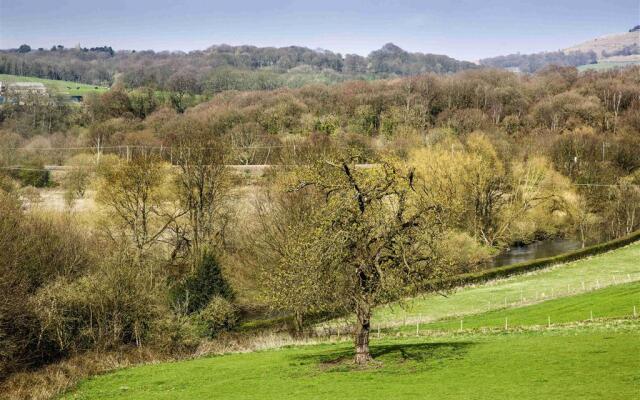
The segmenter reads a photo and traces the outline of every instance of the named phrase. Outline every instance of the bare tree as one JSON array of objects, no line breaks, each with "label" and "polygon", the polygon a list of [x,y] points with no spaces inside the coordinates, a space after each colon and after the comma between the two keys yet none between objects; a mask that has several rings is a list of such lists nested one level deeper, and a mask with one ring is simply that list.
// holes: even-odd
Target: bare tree
[{"label": "bare tree", "polygon": [[224,242],[224,233],[229,221],[229,201],[231,182],[231,178],[228,168],[224,162],[225,147],[220,141],[204,139],[200,140],[189,138],[181,141],[176,147],[174,159],[178,168],[176,176],[177,192],[180,204],[188,217],[188,230],[185,238],[193,249],[198,252],[204,244],[220,244]]},{"label": "bare tree", "polygon": [[114,164],[103,163],[98,171],[101,181],[97,194],[97,201],[105,207],[109,218],[108,222],[105,227],[110,237],[119,243],[120,239],[130,240],[141,257],[157,244],[167,240],[163,235],[168,232],[169,227],[186,212],[177,207],[166,187],[167,173],[165,165],[156,157],[149,155],[134,156],[131,161]]}]

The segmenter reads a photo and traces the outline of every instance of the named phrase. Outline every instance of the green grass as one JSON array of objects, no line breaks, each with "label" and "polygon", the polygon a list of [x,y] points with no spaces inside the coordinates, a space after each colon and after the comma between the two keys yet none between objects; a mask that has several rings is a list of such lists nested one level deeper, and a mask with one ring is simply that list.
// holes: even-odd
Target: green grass
[{"label": "green grass", "polygon": [[[439,316],[440,320],[420,326],[423,330],[443,329],[442,334],[413,337],[415,326],[400,327],[399,337],[372,338],[372,353],[376,361],[365,368],[356,367],[351,361],[353,354],[351,341],[203,358],[193,360],[136,367],[85,380],[74,390],[64,395],[64,399],[348,399],[396,398],[404,399],[624,399],[637,397],[640,390],[640,320],[631,318],[616,321],[600,320],[587,324],[561,324],[589,319],[592,310],[594,318],[631,317],[634,304],[640,309],[640,242],[608,253],[538,272],[463,289],[448,298],[429,296],[413,301],[413,309],[429,310],[432,316]],[[519,302],[534,291],[550,293],[552,288],[561,297],[523,306]],[[378,310],[377,317],[396,322],[405,315],[397,307]],[[486,300],[509,298],[507,308],[486,311]],[[509,318],[511,328],[517,326],[523,329],[484,331],[467,329],[485,327],[504,327],[504,316]],[[546,325],[548,316],[552,316],[553,329],[524,328],[533,325]],[[458,332],[459,320],[450,316],[469,313],[464,319],[464,332]],[[582,281],[587,291],[596,285],[614,285],[596,290],[582,292]],[[632,283],[620,283],[629,276]]]},{"label": "green grass", "polygon": [[499,307],[514,307],[521,306],[523,302],[548,299],[559,296],[574,295],[585,290],[588,290],[630,280],[635,281],[640,280],[640,243],[636,243],[620,249],[581,260],[528,274],[517,276],[480,285],[464,288],[450,294],[446,297],[433,294],[419,297],[406,303],[406,307],[390,306],[380,308],[374,313],[373,324],[391,324],[418,318],[424,321],[433,321],[453,316],[475,314]]},{"label": "green grass", "polygon": [[42,82],[48,89],[62,94],[73,95],[85,95],[89,93],[101,93],[106,91],[110,88],[98,86],[59,80],[54,80],[32,77],[11,75],[5,74],[0,74],[0,81],[7,82]]},{"label": "green grass", "polygon": [[[633,307],[636,306],[636,312],[640,314],[640,282],[633,283],[617,285],[591,292],[583,293],[578,295],[551,300],[536,304],[517,308],[502,309],[469,316],[462,319],[464,329],[505,327],[505,318],[507,318],[509,327],[518,327],[536,325],[547,325],[550,317],[553,324],[590,320],[592,314],[594,318],[624,318],[633,316]],[[460,329],[460,318],[455,319],[451,318],[420,325],[421,330],[455,330]],[[402,331],[415,332],[416,326],[403,326]]]},{"label": "green grass", "polygon": [[634,61],[622,61],[618,62],[604,61],[603,62],[599,62],[595,64],[590,64],[578,66],[577,68],[580,72],[589,70],[602,71],[617,68],[622,68],[635,65],[639,65],[640,62]]},{"label": "green grass", "polygon": [[375,341],[371,349],[378,363],[365,369],[357,368],[349,361],[352,355],[350,343],[331,344],[204,358],[189,361],[137,367],[90,379],[81,383],[77,389],[62,398],[69,399],[341,399],[636,399],[640,389],[640,344],[638,326],[619,327],[614,331],[591,328],[574,331],[552,331],[517,333],[505,335],[473,335],[426,339],[402,339]]}]

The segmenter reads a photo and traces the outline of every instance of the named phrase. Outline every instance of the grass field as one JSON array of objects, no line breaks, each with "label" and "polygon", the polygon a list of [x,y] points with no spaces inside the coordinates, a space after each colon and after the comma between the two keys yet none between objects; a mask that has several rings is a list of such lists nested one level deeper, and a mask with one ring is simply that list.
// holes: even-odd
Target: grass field
[{"label": "grass field", "polygon": [[50,89],[62,94],[73,95],[85,95],[89,93],[100,93],[108,90],[108,88],[104,87],[72,82],[68,81],[54,80],[32,77],[18,76],[14,75],[0,74],[0,81],[7,82],[41,82]]},{"label": "grass field", "polygon": [[427,322],[454,316],[475,314],[499,308],[520,307],[525,304],[547,300],[560,296],[573,295],[609,285],[630,281],[640,281],[640,243],[636,243],[617,250],[537,272],[461,289],[445,297],[438,295],[427,295],[409,301],[404,308],[397,306],[380,308],[375,313],[373,320],[374,327],[378,324],[392,324],[403,323],[405,319],[415,324],[416,319]]},{"label": "grass field", "polygon": [[506,335],[473,335],[426,339],[403,339],[375,341],[372,348],[377,364],[359,370],[348,361],[351,356],[350,343],[329,344],[205,358],[188,361],[131,368],[85,381],[73,392],[66,395],[65,399],[358,399],[631,399],[640,391],[640,343],[638,326],[618,327],[613,329],[583,328],[579,330],[514,333]]},{"label": "grass field", "polygon": [[[420,325],[421,335],[415,338],[415,325],[397,325],[383,331],[383,337],[372,336],[372,353],[376,361],[368,367],[356,367],[352,362],[352,345],[350,340],[336,341],[329,343],[219,356],[126,369],[85,380],[62,399],[350,399],[392,398],[410,399],[632,399],[640,393],[640,318],[632,318],[634,304],[640,314],[640,242],[611,252],[533,273],[463,289],[448,297],[428,296],[412,301],[412,310],[421,310],[435,321]],[[377,311],[378,321],[399,322],[405,318],[404,311],[395,306]],[[487,301],[496,300],[496,309],[487,311]],[[456,315],[463,315],[464,330],[460,331],[460,319]],[[590,319],[592,312],[594,322],[571,324]],[[504,330],[505,316],[509,321],[509,330]],[[536,291],[539,298],[526,298]],[[479,331],[474,328],[499,328]],[[560,297],[550,298],[551,291]],[[546,328],[550,316],[552,327]],[[506,307],[501,299],[508,298]]]},{"label": "grass field", "polygon": [[[469,316],[462,319],[462,325],[464,329],[490,328],[503,328],[506,321],[509,327],[519,327],[537,325],[547,325],[550,317],[551,324],[560,324],[588,320],[602,318],[629,318],[633,316],[634,305],[636,309],[636,316],[640,311],[640,282],[635,282],[610,287],[573,296],[560,298],[522,307],[502,309]],[[441,330],[450,331],[460,329],[461,318],[450,318],[420,325],[419,330]],[[402,327],[401,331],[416,332],[416,325]]]},{"label": "grass field", "polygon": [[577,67],[580,72],[589,70],[602,71],[617,68],[622,68],[640,64],[639,62],[631,61],[618,62],[602,61],[604,62],[599,62],[595,64],[591,64],[583,65]]}]

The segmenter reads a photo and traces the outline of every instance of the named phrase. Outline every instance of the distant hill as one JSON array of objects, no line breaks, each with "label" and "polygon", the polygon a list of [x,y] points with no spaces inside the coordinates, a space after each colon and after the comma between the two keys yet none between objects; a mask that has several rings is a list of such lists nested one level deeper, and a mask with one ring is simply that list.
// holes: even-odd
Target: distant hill
[{"label": "distant hill", "polygon": [[591,51],[595,52],[598,59],[599,60],[617,56],[627,56],[632,54],[614,54],[617,53],[623,52],[627,49],[637,49],[640,44],[640,31],[635,31],[608,35],[596,38],[564,49],[563,52],[587,52]]},{"label": "distant hill", "polygon": [[503,68],[526,73],[533,73],[549,65],[572,66],[576,67],[580,70],[594,69],[598,70],[629,66],[640,63],[640,27],[637,26],[624,33],[612,34],[600,37],[557,51],[528,54],[513,54],[483,59],[479,61],[480,65],[497,68]]},{"label": "distant hill", "polygon": [[313,50],[305,47],[293,46],[277,48],[271,47],[216,45],[203,50],[187,52],[115,51],[109,46],[88,49],[84,48],[67,49],[61,46],[55,46],[49,49],[32,50],[27,44],[18,49],[0,50],[0,73],[109,86],[118,78],[128,87],[150,86],[159,89],[176,90],[176,86],[184,86],[179,89],[195,93],[214,93],[225,90],[250,90],[271,89],[283,86],[295,87],[310,83],[333,83],[356,79],[374,79],[430,73],[453,73],[461,70],[477,68],[475,64],[436,54],[410,53],[391,43],[387,43],[379,50],[371,52],[367,57],[353,54],[344,55],[324,50]]}]

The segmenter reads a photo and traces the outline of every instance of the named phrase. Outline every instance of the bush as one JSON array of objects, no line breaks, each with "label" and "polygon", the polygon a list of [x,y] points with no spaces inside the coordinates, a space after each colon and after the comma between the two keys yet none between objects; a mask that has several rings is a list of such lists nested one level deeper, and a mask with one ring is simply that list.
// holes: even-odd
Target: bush
[{"label": "bush", "polygon": [[159,292],[154,285],[152,276],[145,267],[125,260],[118,259],[104,261],[97,269],[75,280],[60,279],[42,288],[34,298],[36,312],[42,324],[44,333],[54,338],[61,351],[90,349],[95,347],[112,348],[125,344],[141,345],[150,334],[163,310]]},{"label": "bush", "polygon": [[152,344],[154,350],[158,351],[163,354],[173,355],[190,354],[195,351],[201,341],[202,329],[198,320],[190,316],[186,316],[167,311],[167,313],[155,323],[147,342]]},{"label": "bush", "polygon": [[218,296],[228,299],[233,299],[233,294],[231,288],[223,276],[220,265],[215,255],[211,251],[206,251],[197,263],[195,270],[187,276],[183,283],[176,285],[172,293],[173,301],[183,312],[190,314],[199,311],[205,307],[213,297]]},{"label": "bush", "polygon": [[72,205],[76,198],[83,198],[88,187],[91,182],[94,166],[93,157],[85,154],[81,154],[73,157],[67,161],[66,165],[71,167],[64,176],[63,185],[65,192],[65,200],[68,205]]},{"label": "bush", "polygon": [[43,334],[41,323],[32,301],[34,293],[49,282],[61,279],[72,279],[82,273],[93,261],[88,251],[89,243],[81,233],[74,228],[73,221],[67,218],[45,218],[22,213],[18,198],[0,191],[0,378],[13,371],[51,361],[60,355],[56,345],[47,335]]},{"label": "bush", "polygon": [[14,179],[6,175],[0,174],[0,191],[3,191],[7,193],[12,193],[16,190],[18,185],[17,184]]},{"label": "bush", "polygon": [[52,182],[50,178],[50,174],[48,170],[44,170],[44,166],[40,164],[36,164],[34,165],[25,165],[24,169],[16,170],[13,174],[13,178],[17,180],[24,186],[32,186],[38,188],[42,188],[51,186]]},{"label": "bush", "polygon": [[202,326],[204,335],[210,338],[216,337],[219,333],[233,329],[238,324],[238,310],[231,302],[224,298],[219,296],[214,296],[207,306],[198,314],[198,319]]},{"label": "bush", "polygon": [[469,272],[476,271],[481,267],[488,264],[496,251],[492,248],[481,244],[467,233],[463,232],[448,232],[442,240],[440,245],[444,256],[448,260],[454,265],[458,266],[457,270],[461,272]]}]

